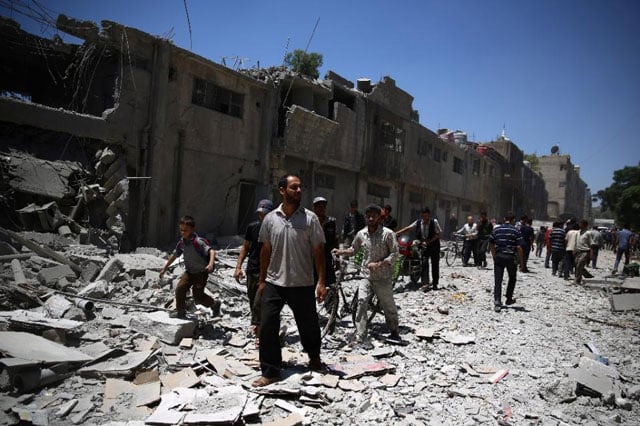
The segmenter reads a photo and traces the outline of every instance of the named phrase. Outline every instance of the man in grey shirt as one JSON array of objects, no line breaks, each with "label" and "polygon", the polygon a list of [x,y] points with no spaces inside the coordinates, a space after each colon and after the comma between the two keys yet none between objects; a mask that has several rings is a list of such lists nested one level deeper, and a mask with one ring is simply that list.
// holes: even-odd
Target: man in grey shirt
[{"label": "man in grey shirt", "polygon": [[[282,357],[278,334],[280,326],[280,313],[286,302],[293,312],[302,345],[309,357],[310,369],[319,370],[323,367],[320,358],[321,337],[315,301],[323,302],[326,295],[324,247],[325,239],[322,227],[315,214],[301,206],[302,185],[299,176],[289,173],[279,180],[278,187],[283,202],[274,210],[265,216],[260,231],[259,240],[262,244],[260,256],[260,277],[257,297],[261,299],[260,360],[262,376],[251,384],[255,387],[266,386],[279,380]],[[314,261],[318,275],[317,287],[314,287],[313,269]]]}]

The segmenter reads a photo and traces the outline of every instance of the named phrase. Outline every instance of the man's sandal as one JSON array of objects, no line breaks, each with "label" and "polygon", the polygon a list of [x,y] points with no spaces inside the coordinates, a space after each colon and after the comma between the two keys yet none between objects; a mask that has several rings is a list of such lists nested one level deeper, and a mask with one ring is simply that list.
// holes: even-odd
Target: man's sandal
[{"label": "man's sandal", "polygon": [[277,382],[281,380],[281,379],[282,378],[278,377],[269,378],[262,376],[252,382],[251,386],[254,387],[263,387]]}]

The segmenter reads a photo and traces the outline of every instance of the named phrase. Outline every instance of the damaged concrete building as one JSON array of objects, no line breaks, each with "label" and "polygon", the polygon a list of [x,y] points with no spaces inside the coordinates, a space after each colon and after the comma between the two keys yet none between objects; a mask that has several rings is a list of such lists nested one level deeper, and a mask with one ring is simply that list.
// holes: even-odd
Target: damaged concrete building
[{"label": "damaged concrete building", "polygon": [[[267,197],[280,199],[274,184],[283,172],[299,172],[306,187],[303,203],[310,206],[312,197],[321,195],[329,199],[329,213],[341,219],[351,199],[391,205],[400,224],[407,224],[417,216],[423,206],[429,206],[441,221],[453,213],[460,217],[486,210],[497,218],[508,208],[546,220],[547,196],[541,177],[522,162],[522,152],[512,142],[507,149],[504,141],[478,144],[444,138],[420,124],[418,113],[412,106],[413,98],[388,76],[376,83],[361,78],[356,85],[331,71],[319,82],[281,68],[235,71],[174,45],[169,41],[114,22],[81,22],[60,15],[57,22],[59,30],[84,40],[84,44],[66,44],[56,37],[48,39],[24,32],[14,20],[0,19],[0,32],[5,42],[0,50],[1,68],[0,126],[3,146],[29,152],[41,159],[77,161],[94,167],[107,212],[105,226],[123,226],[133,246],[145,245],[165,247],[175,239],[177,218],[184,214],[194,215],[202,232],[215,236],[240,234],[252,219],[256,200]],[[66,216],[72,212],[73,202],[60,206]]]}]

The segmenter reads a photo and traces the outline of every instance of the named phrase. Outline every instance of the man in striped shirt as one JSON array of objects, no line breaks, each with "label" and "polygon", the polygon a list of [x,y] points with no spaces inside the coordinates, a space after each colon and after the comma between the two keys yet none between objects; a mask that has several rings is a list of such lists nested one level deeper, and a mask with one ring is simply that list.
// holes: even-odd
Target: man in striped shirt
[{"label": "man in striped shirt", "polygon": [[559,262],[564,258],[565,252],[565,241],[566,233],[562,226],[562,222],[553,222],[553,228],[550,235],[551,250],[552,268],[552,274],[555,275],[558,271],[559,266]]},{"label": "man in striped shirt", "polygon": [[522,236],[519,230],[513,224],[515,216],[510,210],[505,215],[504,224],[494,229],[489,237],[490,243],[490,248],[494,262],[494,310],[500,313],[502,306],[502,284],[505,268],[507,269],[508,277],[508,281],[506,293],[506,304],[510,305],[515,303],[514,293],[517,275],[516,262],[520,265],[520,271],[522,272],[524,268],[523,259]]}]

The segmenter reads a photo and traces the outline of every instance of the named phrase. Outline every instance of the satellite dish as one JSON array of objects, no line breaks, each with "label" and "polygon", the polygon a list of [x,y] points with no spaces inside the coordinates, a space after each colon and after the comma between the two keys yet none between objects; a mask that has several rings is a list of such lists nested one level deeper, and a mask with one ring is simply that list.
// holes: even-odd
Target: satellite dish
[{"label": "satellite dish", "polygon": [[551,147],[551,153],[553,154],[557,154],[559,153],[559,149],[560,149],[558,145],[555,145]]}]

